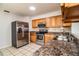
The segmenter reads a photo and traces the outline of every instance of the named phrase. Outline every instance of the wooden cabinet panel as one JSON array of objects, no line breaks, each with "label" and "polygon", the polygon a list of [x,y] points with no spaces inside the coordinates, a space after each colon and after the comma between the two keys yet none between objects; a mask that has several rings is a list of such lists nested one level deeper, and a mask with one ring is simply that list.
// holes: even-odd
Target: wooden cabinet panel
[{"label": "wooden cabinet panel", "polygon": [[45,23],[45,19],[44,18],[42,19],[37,20],[38,22],[38,24],[43,23]]},{"label": "wooden cabinet panel", "polygon": [[38,19],[32,21],[32,26],[33,28],[37,28],[38,24],[42,23],[46,24],[46,27],[49,28],[61,27],[62,25],[62,17],[60,16],[53,16],[55,17],[50,17],[46,18]]},{"label": "wooden cabinet panel", "polygon": [[71,23],[63,23],[63,26],[66,27],[71,27]]},{"label": "wooden cabinet panel", "polygon": [[73,7],[79,5],[79,3],[65,3],[65,7]]},{"label": "wooden cabinet panel", "polygon": [[55,17],[51,17],[50,21],[51,19],[51,24],[50,22],[51,26],[52,27],[57,27],[55,26],[56,24],[56,20],[55,22],[56,18]]},{"label": "wooden cabinet panel", "polygon": [[74,21],[78,21],[76,20],[75,19],[79,19],[79,3],[65,3],[63,4],[62,4],[61,8],[63,19],[72,19],[73,20],[74,19]]},{"label": "wooden cabinet panel", "polygon": [[54,16],[56,17],[51,17],[51,27],[61,27],[62,25],[62,17],[60,16]]},{"label": "wooden cabinet panel", "polygon": [[36,43],[36,32],[31,32],[30,34],[30,38],[31,42]]},{"label": "wooden cabinet panel", "polygon": [[37,26],[37,21],[36,20],[32,20],[32,28],[36,28]]},{"label": "wooden cabinet panel", "polygon": [[56,35],[48,33],[44,35],[44,45],[48,44],[46,43],[49,42],[51,40],[52,40],[56,37],[54,36]]},{"label": "wooden cabinet panel", "polygon": [[51,19],[50,18],[46,18],[46,26],[47,28],[51,27]]},{"label": "wooden cabinet panel", "polygon": [[44,18],[42,19],[38,19],[32,20],[32,28],[37,28],[38,26],[38,24],[43,23],[45,23],[45,19]]},{"label": "wooden cabinet panel", "polygon": [[62,17],[60,16],[56,16],[55,19],[56,17],[55,22],[55,26],[57,27],[61,27],[62,25]]},{"label": "wooden cabinet panel", "polygon": [[36,43],[36,36],[31,36],[31,42]]}]

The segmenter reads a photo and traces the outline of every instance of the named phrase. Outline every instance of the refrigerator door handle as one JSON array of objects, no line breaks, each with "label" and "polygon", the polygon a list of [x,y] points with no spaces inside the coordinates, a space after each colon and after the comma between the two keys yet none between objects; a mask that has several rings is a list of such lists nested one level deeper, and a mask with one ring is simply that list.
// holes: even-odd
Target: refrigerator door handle
[{"label": "refrigerator door handle", "polygon": [[24,27],[22,27],[22,37],[24,37]]}]

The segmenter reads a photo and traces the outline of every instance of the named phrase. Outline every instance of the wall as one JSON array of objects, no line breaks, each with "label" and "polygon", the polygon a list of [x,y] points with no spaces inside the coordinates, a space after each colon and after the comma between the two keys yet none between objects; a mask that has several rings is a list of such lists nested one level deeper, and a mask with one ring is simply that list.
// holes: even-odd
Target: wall
[{"label": "wall", "polygon": [[79,39],[79,22],[77,23],[72,23],[71,32],[73,35]]},{"label": "wall", "polygon": [[[23,17],[19,16],[13,14],[7,13],[0,11],[0,48],[5,48],[3,47],[11,46],[11,22],[18,20],[22,21]],[[25,21],[24,19],[23,21]]]},{"label": "wall", "polygon": [[[44,14],[36,16],[34,16],[30,18],[29,19],[30,25],[32,25],[32,20],[38,18],[44,18],[48,17],[53,16],[61,15],[61,10],[59,11],[57,11]],[[58,32],[63,31],[59,28],[48,28],[48,31],[51,32]],[[32,26],[30,26],[30,31],[36,31],[36,29],[32,29]],[[66,29],[64,30],[69,31],[71,29]]]}]

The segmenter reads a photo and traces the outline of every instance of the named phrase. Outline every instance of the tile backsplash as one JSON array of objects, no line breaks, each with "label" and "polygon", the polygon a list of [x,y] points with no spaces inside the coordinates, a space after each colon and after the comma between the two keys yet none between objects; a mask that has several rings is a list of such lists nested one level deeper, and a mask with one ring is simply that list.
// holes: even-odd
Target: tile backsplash
[{"label": "tile backsplash", "polygon": [[[48,30],[48,32],[62,32],[61,28],[44,28]],[[69,28],[64,28],[65,32],[70,32],[72,30]],[[34,29],[30,30],[32,31],[38,31],[40,29],[38,28]]]}]

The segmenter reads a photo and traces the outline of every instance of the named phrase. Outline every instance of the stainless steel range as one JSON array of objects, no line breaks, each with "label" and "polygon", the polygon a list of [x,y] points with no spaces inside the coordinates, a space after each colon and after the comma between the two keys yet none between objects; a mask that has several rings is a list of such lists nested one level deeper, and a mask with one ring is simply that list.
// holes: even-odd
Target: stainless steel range
[{"label": "stainless steel range", "polygon": [[48,32],[48,30],[44,29],[38,29],[40,30],[36,33],[37,35],[37,39],[39,40],[43,40],[44,38],[44,34]]},{"label": "stainless steel range", "polygon": [[44,45],[44,34],[48,32],[48,31],[49,30],[45,29],[46,25],[45,23],[41,23],[39,24],[38,25],[39,30],[40,31],[36,32],[37,36],[37,40],[36,43],[40,45]]}]

